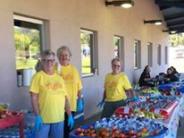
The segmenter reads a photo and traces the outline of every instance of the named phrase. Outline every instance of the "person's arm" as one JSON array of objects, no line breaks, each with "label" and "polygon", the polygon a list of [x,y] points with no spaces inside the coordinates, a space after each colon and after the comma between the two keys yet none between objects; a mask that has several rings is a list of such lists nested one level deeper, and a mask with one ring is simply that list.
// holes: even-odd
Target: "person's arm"
[{"label": "person's arm", "polygon": [[126,92],[127,97],[129,98],[133,98],[135,95],[134,91],[131,89],[127,89],[129,90],[125,90]]},{"label": "person's arm", "polygon": [[40,114],[38,101],[39,97],[39,95],[35,93],[31,92],[30,91],[31,95],[31,99],[33,111],[35,115],[34,129],[36,130],[40,130],[40,129],[42,126],[43,122],[42,118]]},{"label": "person's arm", "polygon": [[104,88],[103,96],[101,102],[104,102],[106,98],[106,90]]},{"label": "person's arm", "polygon": [[82,82],[80,78],[79,74],[77,71],[78,80],[78,84],[77,85],[78,89],[77,94],[77,112],[80,112],[84,110],[84,101],[82,95]]},{"label": "person's arm", "polygon": [[32,92],[31,93],[31,100],[33,111],[35,114],[35,115],[39,115],[40,111],[39,110],[39,106],[38,101],[39,95]]},{"label": "person's arm", "polygon": [[80,77],[80,75],[77,69],[75,67],[74,72],[77,82],[76,86],[77,85],[78,92],[77,90],[77,98],[80,99],[82,98],[82,89],[83,85],[82,87],[82,81]]},{"label": "person's arm", "polygon": [[74,118],[71,112],[70,107],[69,101],[67,95],[65,97],[65,110],[68,116],[68,121],[67,119],[68,124],[67,124],[70,128],[71,130],[74,126],[74,121],[75,123]]},{"label": "person's arm", "polygon": [[125,88],[123,88],[127,96],[127,98],[133,98],[135,95],[130,82],[127,76],[125,75],[124,74],[122,81],[123,85],[124,83],[123,87]]},{"label": "person's arm", "polygon": [[69,117],[70,114],[71,116],[71,113],[69,101],[67,96],[65,96],[65,110]]},{"label": "person's arm", "polygon": [[82,90],[78,90],[78,94],[77,92],[78,99],[82,98],[81,91]]}]

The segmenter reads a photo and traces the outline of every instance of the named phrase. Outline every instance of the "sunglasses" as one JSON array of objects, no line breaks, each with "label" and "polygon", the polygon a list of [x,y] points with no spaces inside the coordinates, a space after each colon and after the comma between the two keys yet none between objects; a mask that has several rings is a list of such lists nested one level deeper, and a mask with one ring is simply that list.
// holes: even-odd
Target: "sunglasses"
[{"label": "sunglasses", "polygon": [[56,61],[53,59],[42,59],[42,61],[47,63]]},{"label": "sunglasses", "polygon": [[114,64],[111,65],[114,67],[120,68],[120,65]]}]

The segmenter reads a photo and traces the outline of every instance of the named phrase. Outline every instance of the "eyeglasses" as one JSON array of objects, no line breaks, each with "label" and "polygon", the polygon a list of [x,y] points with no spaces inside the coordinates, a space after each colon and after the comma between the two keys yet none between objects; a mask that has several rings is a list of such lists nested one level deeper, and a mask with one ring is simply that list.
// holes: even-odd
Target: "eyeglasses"
[{"label": "eyeglasses", "polygon": [[120,68],[120,65],[114,64],[111,65],[114,67]]},{"label": "eyeglasses", "polygon": [[51,62],[52,63],[56,60],[53,59],[42,59],[43,62],[47,63]]}]

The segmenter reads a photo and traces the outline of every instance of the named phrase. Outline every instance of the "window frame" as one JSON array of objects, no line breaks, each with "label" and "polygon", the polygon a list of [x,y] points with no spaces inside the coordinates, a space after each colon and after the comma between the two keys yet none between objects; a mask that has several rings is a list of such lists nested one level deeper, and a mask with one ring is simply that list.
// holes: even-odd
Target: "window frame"
[{"label": "window frame", "polygon": [[167,66],[168,62],[168,46],[165,46],[165,63]]},{"label": "window frame", "polygon": [[160,67],[162,64],[162,51],[161,44],[159,44],[157,48],[157,63]]},{"label": "window frame", "polygon": [[140,69],[141,67],[141,41],[137,39],[134,39],[134,70]]},{"label": "window frame", "polygon": [[[114,39],[114,38],[118,38],[119,39],[118,52],[118,57],[120,60],[122,66],[120,67],[122,67],[121,70],[124,71],[124,54],[125,56],[124,51],[124,37],[119,35],[114,35],[113,38],[113,46],[115,46]],[[115,57],[114,52],[113,50],[113,57]]]},{"label": "window frame", "polygon": [[148,64],[151,68],[153,65],[153,43],[149,42],[148,42],[147,46],[147,50],[148,54],[147,52],[148,56]]},{"label": "window frame", "polygon": [[[113,57],[116,58],[114,57],[120,58],[120,54],[121,50],[120,49],[122,44],[121,39],[121,37],[117,35],[114,35],[113,37]],[[115,46],[117,46],[117,57],[115,54]],[[114,39],[117,39],[118,41],[118,45],[116,45],[114,41],[116,41]]]},{"label": "window frame", "polygon": [[[91,64],[90,66],[91,72],[87,74],[83,74],[82,69],[82,57],[81,60],[81,70],[82,78],[89,77],[91,77],[95,75],[96,74],[98,75],[99,74],[98,67],[98,42],[97,35],[98,35],[97,31],[89,29],[84,28],[80,28],[80,35],[81,33],[81,32],[85,32],[93,35],[90,36],[92,39],[93,40],[89,42],[92,42],[90,43],[91,49],[90,54],[91,52],[90,56],[91,60]],[[82,50],[81,47],[81,41],[80,44],[80,50]]]},{"label": "window frame", "polygon": [[[50,42],[48,38],[49,38],[49,33],[45,33],[49,31],[49,22],[46,20],[36,18],[23,15],[20,15],[16,13],[14,13],[13,16],[13,29],[15,29],[15,27],[19,27],[23,29],[25,28],[29,29],[33,29],[38,30],[39,34],[39,52],[38,54],[42,51],[49,48]],[[23,81],[24,73],[22,72],[28,68],[17,69],[17,67],[16,66],[17,78],[17,85],[19,87],[26,87],[30,85],[30,83],[28,84],[24,84]],[[22,75],[22,83],[18,82],[19,81],[18,79],[21,78]],[[39,59],[39,55],[38,55],[35,57],[38,61]],[[12,34],[15,35],[15,32]],[[17,62],[17,59],[14,60]],[[17,49],[15,48],[16,50],[17,52]],[[30,69],[34,70],[31,68],[30,68]],[[15,46],[15,44],[13,45]]]}]

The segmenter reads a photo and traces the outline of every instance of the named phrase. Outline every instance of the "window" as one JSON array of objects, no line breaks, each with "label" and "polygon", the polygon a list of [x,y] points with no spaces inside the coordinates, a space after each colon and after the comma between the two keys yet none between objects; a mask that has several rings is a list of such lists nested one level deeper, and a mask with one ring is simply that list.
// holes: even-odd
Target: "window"
[{"label": "window", "polygon": [[82,76],[90,76],[94,74],[97,70],[97,61],[98,57],[97,46],[97,33],[98,32],[84,29],[81,29],[80,35],[81,51],[81,57],[82,71],[81,69],[82,73]]},{"label": "window", "polygon": [[153,52],[152,54],[153,50],[153,44],[149,42],[147,46],[148,50],[148,64],[151,68],[152,67],[153,61]]},{"label": "window", "polygon": [[124,71],[124,38],[122,36],[114,35],[113,40],[113,44],[114,48],[113,55],[114,58],[117,57],[119,58],[122,66],[121,70]]},{"label": "window", "polygon": [[120,50],[122,41],[121,43],[121,37],[117,36],[114,36],[113,39],[114,48],[113,57],[115,58],[116,57],[120,57]]},{"label": "window", "polygon": [[140,40],[134,40],[134,69],[138,69],[141,68],[141,44]]},{"label": "window", "polygon": [[157,60],[159,66],[160,64],[161,66],[161,45],[158,45],[158,51],[157,49],[158,53],[157,51],[158,55]]},{"label": "window", "polygon": [[19,87],[22,86],[29,86],[31,79],[32,75],[36,72],[35,69],[35,67],[38,61],[40,52],[43,47],[42,46],[43,42],[44,44],[42,37],[43,32],[43,28],[44,22],[41,20],[31,18],[15,15],[14,16],[14,36],[16,52],[16,60],[17,80],[17,84]]},{"label": "window", "polygon": [[166,45],[165,50],[165,64],[168,64],[168,47]]}]

